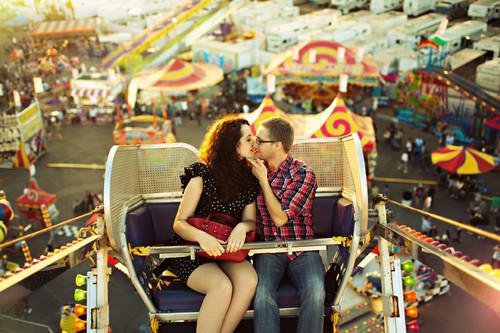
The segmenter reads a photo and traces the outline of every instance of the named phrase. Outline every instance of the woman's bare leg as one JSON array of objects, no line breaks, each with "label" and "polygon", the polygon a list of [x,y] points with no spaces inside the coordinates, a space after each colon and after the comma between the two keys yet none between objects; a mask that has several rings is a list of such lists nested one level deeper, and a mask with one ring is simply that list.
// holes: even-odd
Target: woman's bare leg
[{"label": "woman's bare leg", "polygon": [[245,260],[245,261],[237,263],[227,262],[221,262],[220,265],[222,269],[228,276],[232,283],[232,298],[221,328],[221,333],[231,333],[236,329],[244,314],[248,309],[254,296],[258,278],[252,264]]},{"label": "woman's bare leg", "polygon": [[187,281],[187,285],[192,289],[205,295],[200,311],[197,322],[196,333],[219,333],[223,324],[225,316],[231,302],[232,292],[232,284],[225,272],[215,263],[209,263],[200,266],[192,272]]}]

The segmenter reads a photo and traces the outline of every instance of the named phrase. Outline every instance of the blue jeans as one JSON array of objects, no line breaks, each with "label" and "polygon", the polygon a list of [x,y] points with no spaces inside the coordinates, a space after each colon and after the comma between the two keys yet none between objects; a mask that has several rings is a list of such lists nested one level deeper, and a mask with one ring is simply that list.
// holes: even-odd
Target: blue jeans
[{"label": "blue jeans", "polygon": [[297,329],[297,333],[323,333],[323,321],[325,292],[324,287],[324,277],[325,273],[321,258],[318,252],[311,251],[303,253],[291,261],[286,253],[255,255],[254,264],[259,279],[254,300],[254,333],[280,333],[280,327],[279,308],[277,303],[279,283],[286,272],[299,292],[301,303]]}]

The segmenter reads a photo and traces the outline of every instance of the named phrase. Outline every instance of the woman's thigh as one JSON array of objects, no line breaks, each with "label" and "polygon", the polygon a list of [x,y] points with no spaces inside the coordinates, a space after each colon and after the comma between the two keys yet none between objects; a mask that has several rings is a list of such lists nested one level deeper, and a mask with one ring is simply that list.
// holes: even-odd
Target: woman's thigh
[{"label": "woman's thigh", "polygon": [[187,281],[187,285],[192,289],[203,294],[207,294],[210,289],[216,287],[222,287],[225,285],[230,285],[227,287],[231,288],[231,282],[225,272],[215,263],[208,263],[200,266],[193,271],[189,277]]},{"label": "woman's thigh", "polygon": [[240,262],[220,262],[219,264],[221,268],[226,274],[234,285],[238,285],[245,284],[249,286],[255,287],[257,283],[257,274],[252,264],[246,260]]}]

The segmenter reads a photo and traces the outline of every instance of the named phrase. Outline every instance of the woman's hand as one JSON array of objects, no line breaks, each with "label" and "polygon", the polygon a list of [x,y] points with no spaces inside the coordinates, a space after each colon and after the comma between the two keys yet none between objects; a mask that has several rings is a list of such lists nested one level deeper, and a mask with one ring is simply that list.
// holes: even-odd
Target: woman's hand
[{"label": "woman's hand", "polygon": [[203,235],[199,238],[198,242],[202,250],[204,251],[211,256],[219,256],[226,252],[222,244],[226,244],[226,242],[218,239],[212,236],[207,233],[203,232]]},{"label": "woman's hand", "polygon": [[256,159],[257,160],[249,159],[247,158],[248,163],[252,166],[252,172],[255,177],[260,181],[258,182],[268,182],[267,177],[268,172],[267,168],[262,160]]},{"label": "woman's hand", "polygon": [[227,245],[226,250],[228,253],[232,253],[237,251],[240,250],[243,245],[245,241],[246,235],[246,231],[245,227],[241,224],[237,224],[233,229],[227,241]]}]

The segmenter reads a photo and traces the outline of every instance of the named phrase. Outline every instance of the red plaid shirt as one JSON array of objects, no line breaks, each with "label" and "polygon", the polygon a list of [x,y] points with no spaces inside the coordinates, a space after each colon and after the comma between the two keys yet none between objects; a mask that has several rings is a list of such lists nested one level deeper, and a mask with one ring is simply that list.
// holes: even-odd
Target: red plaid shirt
[{"label": "red plaid shirt", "polygon": [[310,239],[314,238],[314,233],[312,217],[312,206],[315,193],[317,186],[316,178],[311,168],[306,165],[301,161],[288,156],[274,173],[268,172],[268,180],[275,195],[280,202],[282,208],[288,217],[288,222],[281,227],[277,227],[273,222],[269,212],[267,209],[262,191],[257,198],[257,205],[259,213],[257,217],[257,232],[260,238],[266,241],[280,241]]}]

